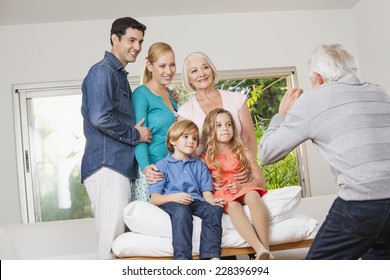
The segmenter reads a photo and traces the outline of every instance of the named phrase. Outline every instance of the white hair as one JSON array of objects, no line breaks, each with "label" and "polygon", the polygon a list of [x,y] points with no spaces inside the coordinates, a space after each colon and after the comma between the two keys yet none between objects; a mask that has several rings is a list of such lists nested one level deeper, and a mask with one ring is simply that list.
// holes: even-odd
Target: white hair
[{"label": "white hair", "polygon": [[313,82],[314,76],[313,72],[320,74],[323,79],[325,83],[332,82],[336,81],[342,78],[351,73],[356,74],[357,70],[357,66],[354,58],[349,52],[345,50],[343,46],[339,44],[332,44],[330,45],[322,44],[316,48],[312,57],[309,61],[309,68],[310,78]]},{"label": "white hair", "polygon": [[193,52],[186,57],[183,64],[182,79],[183,86],[188,90],[190,91],[194,91],[196,89],[190,84],[188,76],[188,67],[187,62],[190,58],[195,57],[199,57],[205,60],[212,70],[214,79],[213,80],[213,84],[217,84],[219,80],[219,76],[218,71],[215,66],[211,60],[205,53],[198,51],[197,52]]}]

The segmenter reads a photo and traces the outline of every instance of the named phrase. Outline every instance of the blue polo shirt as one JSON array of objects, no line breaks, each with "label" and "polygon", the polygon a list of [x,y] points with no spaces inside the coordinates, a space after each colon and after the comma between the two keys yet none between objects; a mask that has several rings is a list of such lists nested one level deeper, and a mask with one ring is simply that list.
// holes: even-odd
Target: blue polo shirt
[{"label": "blue polo shirt", "polygon": [[162,180],[154,184],[149,185],[149,194],[158,193],[165,195],[183,192],[187,193],[193,196],[194,200],[204,201],[201,193],[205,191],[213,191],[210,173],[206,165],[198,159],[191,156],[187,161],[177,160],[170,155],[155,163],[159,170],[164,176]]}]

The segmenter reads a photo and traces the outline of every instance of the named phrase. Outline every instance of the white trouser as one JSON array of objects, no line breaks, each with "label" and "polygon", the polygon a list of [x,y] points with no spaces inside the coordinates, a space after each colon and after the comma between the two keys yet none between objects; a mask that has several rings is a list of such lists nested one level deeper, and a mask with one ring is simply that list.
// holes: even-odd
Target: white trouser
[{"label": "white trouser", "polygon": [[132,180],[108,168],[104,167],[83,181],[88,193],[95,219],[98,242],[98,259],[111,259],[114,257],[111,251],[111,247],[113,242],[116,237],[125,232],[125,226],[123,218],[123,209],[130,201]]}]

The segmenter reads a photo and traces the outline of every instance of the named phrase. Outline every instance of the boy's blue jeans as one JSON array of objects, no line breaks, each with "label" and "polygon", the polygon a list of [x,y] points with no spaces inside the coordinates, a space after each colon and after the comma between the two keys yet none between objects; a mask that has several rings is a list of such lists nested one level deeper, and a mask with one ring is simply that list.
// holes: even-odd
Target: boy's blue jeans
[{"label": "boy's blue jeans", "polygon": [[220,258],[221,250],[222,229],[221,220],[223,212],[223,208],[216,205],[212,205],[205,201],[195,201],[188,205],[181,204],[174,202],[170,202],[162,205],[159,207],[170,215],[172,227],[172,241],[174,252],[174,259],[179,260],[192,260],[192,254],[193,215],[197,216],[202,219],[202,224],[200,240],[200,259]]},{"label": "boy's blue jeans", "polygon": [[390,199],[363,201],[346,201],[338,197],[334,202],[310,249],[305,259],[316,259],[351,260],[360,258],[365,260],[374,259],[390,260]]}]

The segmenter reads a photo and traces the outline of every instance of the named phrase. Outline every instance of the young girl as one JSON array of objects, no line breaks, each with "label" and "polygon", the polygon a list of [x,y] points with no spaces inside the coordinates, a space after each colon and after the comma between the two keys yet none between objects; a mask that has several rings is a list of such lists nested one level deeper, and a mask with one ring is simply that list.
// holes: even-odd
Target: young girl
[{"label": "young girl", "polygon": [[198,159],[191,156],[195,151],[199,143],[199,133],[196,124],[188,120],[183,120],[175,123],[169,128],[166,138],[167,147],[170,153],[169,155],[156,163],[157,168],[163,175],[163,180],[149,186],[149,193],[151,196],[151,202],[159,207],[169,214],[171,218],[172,234],[172,243],[174,251],[174,259],[179,260],[192,259],[192,251],[193,215],[197,216],[202,219],[202,224],[200,240],[200,255],[201,259],[220,259],[221,247],[222,229],[221,220],[223,212],[223,200],[214,198],[211,177],[206,165]]},{"label": "young girl", "polygon": [[[220,108],[218,108],[209,112],[205,119],[203,127],[203,141],[205,144],[201,159],[205,162],[209,169],[214,180],[222,184],[215,192],[214,196],[225,200],[225,206],[224,210],[230,217],[234,226],[240,235],[253,247],[256,252],[256,259],[274,259],[273,255],[269,252],[269,213],[267,208],[261,198],[268,191],[262,188],[265,186],[265,179],[254,155],[237,140],[237,134],[234,121],[230,112]],[[253,176],[253,180],[248,183],[239,183],[233,180],[233,175],[247,168],[250,170]],[[252,219],[253,225],[249,221],[244,212],[243,205],[248,205]]]}]

